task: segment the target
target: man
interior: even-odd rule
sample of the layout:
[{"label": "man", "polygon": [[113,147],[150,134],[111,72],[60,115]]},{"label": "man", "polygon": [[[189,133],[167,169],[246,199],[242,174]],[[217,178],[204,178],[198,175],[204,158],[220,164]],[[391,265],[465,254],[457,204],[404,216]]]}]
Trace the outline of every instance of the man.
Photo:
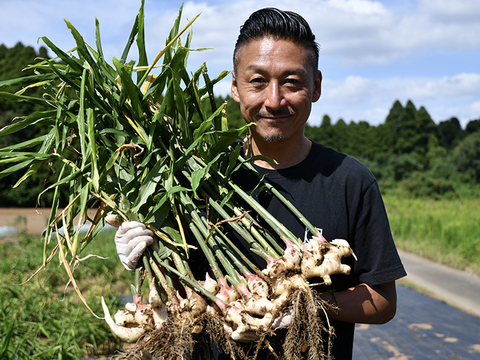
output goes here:
[{"label": "man", "polygon": [[[392,239],[386,214],[377,183],[372,174],[361,164],[352,158],[313,142],[304,136],[304,127],[311,111],[312,104],[320,98],[322,75],[318,68],[318,46],[307,22],[298,14],[267,8],[254,12],[242,27],[234,50],[234,69],[231,89],[233,99],[239,103],[242,114],[247,123],[256,123],[250,129],[250,134],[244,148],[245,155],[262,155],[276,161],[270,162],[259,160],[254,163],[258,171],[286,196],[314,226],[318,228],[327,240],[338,238],[347,239],[359,260],[348,259],[347,263],[353,268],[350,275],[334,275],[332,287],[319,287],[317,290],[322,298],[338,305],[339,310],[328,314],[336,333],[333,348],[333,354],[336,360],[351,359],[355,323],[382,324],[392,319],[396,311],[396,297],[395,280],[406,275]],[[254,192],[261,204],[297,236],[308,240],[308,234],[302,224],[273,196],[266,191]],[[234,179],[245,191],[254,191],[258,180],[243,169]],[[131,256],[131,269],[143,250],[145,241],[133,241],[140,244]],[[123,230],[119,230],[117,243],[129,243],[118,239],[132,239]]]}]

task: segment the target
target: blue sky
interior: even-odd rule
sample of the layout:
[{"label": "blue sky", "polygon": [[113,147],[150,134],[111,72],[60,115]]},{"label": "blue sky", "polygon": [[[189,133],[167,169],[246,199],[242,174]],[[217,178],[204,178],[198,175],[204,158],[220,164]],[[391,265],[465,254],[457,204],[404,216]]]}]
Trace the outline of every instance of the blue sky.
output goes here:
[{"label": "blue sky", "polygon": [[[208,0],[184,2],[183,25],[198,13],[203,12],[193,26],[193,48],[209,47],[213,50],[191,53],[189,64],[193,71],[205,61],[212,76],[231,68],[231,56],[239,28],[250,13],[261,7],[273,6],[298,12],[309,21],[320,45],[320,68],[324,77],[322,97],[314,106],[309,123],[318,126],[326,113],[335,122],[341,118],[346,122],[363,120],[375,125],[383,123],[394,101],[399,99],[403,105],[410,99],[417,107],[424,106],[437,123],[456,116],[464,127],[469,120],[480,119],[480,7],[477,0],[399,0],[381,1],[359,0],[317,0],[237,1]],[[140,0],[41,0],[0,0],[0,43],[12,48],[18,41],[37,48],[44,43],[36,43],[39,37],[46,36],[64,51],[74,47],[73,39],[63,19],[70,21],[84,37],[87,43],[94,46],[95,18],[99,19],[103,46],[107,61],[121,54],[140,4]],[[162,46],[182,2],[177,0],[146,0],[146,32],[149,60],[153,59]],[[216,87],[217,95],[228,95],[230,86],[230,77]]]}]

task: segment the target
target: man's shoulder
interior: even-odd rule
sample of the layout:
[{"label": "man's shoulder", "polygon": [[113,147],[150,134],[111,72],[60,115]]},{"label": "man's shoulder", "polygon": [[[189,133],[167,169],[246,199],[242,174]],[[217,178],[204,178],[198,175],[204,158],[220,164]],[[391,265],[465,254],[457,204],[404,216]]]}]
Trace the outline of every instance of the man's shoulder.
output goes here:
[{"label": "man's shoulder", "polygon": [[312,152],[314,155],[312,158],[313,161],[312,166],[321,170],[327,175],[331,175],[335,174],[336,177],[340,176],[370,179],[373,181],[374,177],[370,170],[361,162],[357,159],[351,156],[338,151],[332,148],[328,147],[316,142],[312,141]]}]

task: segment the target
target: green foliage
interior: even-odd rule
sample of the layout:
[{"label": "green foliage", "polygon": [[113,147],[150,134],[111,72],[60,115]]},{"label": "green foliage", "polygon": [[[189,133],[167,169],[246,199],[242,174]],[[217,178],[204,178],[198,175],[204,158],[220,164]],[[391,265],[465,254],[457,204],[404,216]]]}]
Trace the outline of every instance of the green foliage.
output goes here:
[{"label": "green foliage", "polygon": [[466,182],[477,181],[475,143],[472,139],[465,143],[460,143],[467,134],[480,131],[480,120],[472,120],[465,130],[461,129],[458,119],[452,118],[436,125],[424,107],[417,110],[412,102],[408,101],[405,108],[399,101],[395,101],[384,124],[372,127],[365,121],[345,123],[341,118],[333,125],[329,116],[325,115],[319,127],[311,126],[307,123],[305,133],[307,137],[359,159],[369,168],[379,181],[383,192],[388,192],[397,188],[403,189],[409,197],[433,197],[452,196]]},{"label": "green foliage", "polygon": [[[23,88],[20,84],[9,85],[8,80],[14,78],[33,76],[35,74],[33,69],[26,68],[37,58],[47,58],[47,50],[42,46],[37,53],[32,47],[19,43],[12,48],[8,49],[4,45],[0,45],[0,91],[15,93]],[[45,164],[34,174],[19,188],[13,188],[21,177],[20,173],[16,174],[4,179],[0,183],[0,197],[2,200],[2,206],[9,206],[34,207],[36,204],[36,199],[42,188],[45,179],[49,174],[49,166]],[[9,98],[0,97],[0,129],[14,122],[18,122],[24,117],[35,112],[46,109],[46,107],[37,103],[19,102]],[[14,145],[36,136],[47,133],[44,124],[38,123],[22,130],[22,132],[12,133],[7,136],[0,137],[0,148]],[[24,94],[33,97],[40,97],[43,91],[41,88],[35,87],[24,90]],[[8,164],[0,163],[0,173],[4,170],[8,168]],[[33,144],[32,148],[38,148],[39,144]]]},{"label": "green foliage", "polygon": [[463,140],[459,144],[454,151],[453,158],[458,170],[463,173],[469,178],[471,182],[476,183],[480,183],[480,132],[476,132],[469,135]]},{"label": "green foliage", "polygon": [[[226,103],[226,113],[228,128],[233,129],[237,129],[245,126],[245,121],[241,113],[240,106],[237,102],[235,102],[231,96],[222,97],[218,95],[215,99],[214,104],[218,104],[218,105]],[[208,99],[204,99],[202,102],[204,110],[208,113],[213,113],[216,109],[212,109],[212,102]],[[198,114],[194,114],[193,117],[196,121],[200,121],[200,117]]]},{"label": "green foliage", "polygon": [[[70,285],[65,291],[68,277],[53,268],[44,270],[27,283],[20,285],[42,265],[42,258],[37,255],[42,252],[43,244],[39,238],[23,237],[17,242],[0,243],[0,281],[2,285],[0,289],[0,359],[77,359],[97,355],[107,355],[119,348],[120,343],[103,320],[94,318],[81,303]],[[95,254],[106,258],[90,257],[84,260],[89,266],[79,267],[77,281],[91,305],[94,312],[101,314],[100,296],[110,299],[111,306],[121,306],[117,296],[126,293],[125,284],[133,280],[123,268],[117,258],[112,232],[99,234],[99,240],[91,250]]]},{"label": "green foliage", "polygon": [[465,132],[467,134],[471,134],[475,132],[479,132],[480,130],[480,119],[476,119],[478,120],[473,120],[468,123],[466,127]]},{"label": "green foliage", "polygon": [[439,145],[444,147],[450,150],[456,145],[457,145],[463,134],[462,128],[458,119],[454,117],[450,119],[439,123],[436,130],[437,137],[439,141]]},{"label": "green foliage", "polygon": [[428,197],[440,199],[447,194],[454,194],[454,188],[452,184],[446,180],[442,178],[432,176],[430,172],[414,172],[412,175],[402,181],[401,184],[409,193],[412,197],[421,198]]},{"label": "green foliage", "polygon": [[386,171],[387,173],[387,177],[392,178],[396,181],[399,181],[409,176],[414,172],[423,170],[423,165],[420,160],[421,158],[419,154],[413,153],[405,153],[398,155],[391,155],[388,159]]},{"label": "green foliage", "polygon": [[439,201],[431,199],[417,199],[401,196],[386,195],[384,198],[394,238],[399,248],[453,267],[473,272],[480,275],[480,260],[478,256],[480,252],[480,212],[473,210],[479,208],[480,202],[477,190],[477,197],[464,197]]}]

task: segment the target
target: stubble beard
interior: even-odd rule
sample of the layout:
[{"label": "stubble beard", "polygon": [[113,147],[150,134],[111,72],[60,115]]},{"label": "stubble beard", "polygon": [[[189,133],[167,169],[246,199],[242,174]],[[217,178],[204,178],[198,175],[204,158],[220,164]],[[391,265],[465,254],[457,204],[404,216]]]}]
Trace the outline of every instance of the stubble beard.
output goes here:
[{"label": "stubble beard", "polygon": [[[288,116],[295,115],[295,111],[290,111],[287,109],[280,109],[280,110],[273,112],[264,113],[260,111],[260,112],[257,113],[257,117],[260,118],[268,119],[272,116],[277,116],[279,115],[284,116]],[[268,143],[277,143],[281,142],[285,140],[285,136],[281,133],[282,134],[265,135],[261,136],[262,140]]]},{"label": "stubble beard", "polygon": [[285,138],[282,133],[281,135],[277,135],[267,136],[262,137],[262,138],[265,142],[272,143],[278,143],[284,141]]}]

